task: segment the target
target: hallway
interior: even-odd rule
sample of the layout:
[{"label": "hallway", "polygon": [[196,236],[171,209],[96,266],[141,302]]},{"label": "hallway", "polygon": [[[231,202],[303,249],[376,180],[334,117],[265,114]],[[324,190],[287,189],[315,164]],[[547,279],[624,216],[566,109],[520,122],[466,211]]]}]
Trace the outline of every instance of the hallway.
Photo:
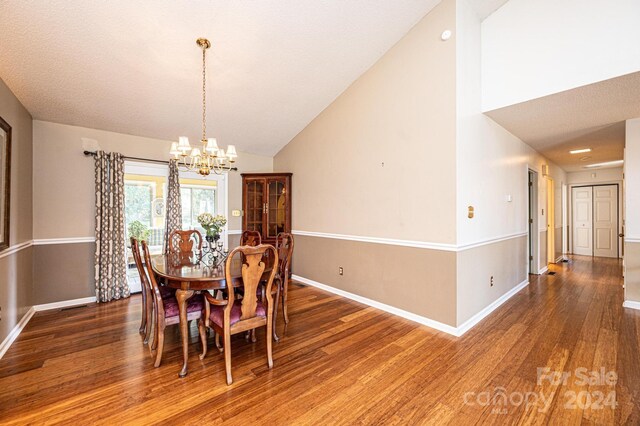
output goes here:
[{"label": "hallway", "polygon": [[197,356],[200,347],[194,325],[191,329],[191,373],[184,379],[176,378],[181,359],[177,332],[169,332],[162,366],[155,369],[138,333],[140,298],[64,311],[41,312],[34,317],[0,363],[0,410],[3,424],[21,424],[33,422],[92,424],[155,423],[187,424],[227,422],[233,424],[399,424],[473,424],[477,423],[640,424],[640,311],[622,308],[621,264],[619,260],[573,256],[569,263],[550,266],[555,275],[531,276],[531,283],[460,339],[311,287],[293,284],[290,293],[290,325],[274,349],[274,369],[268,371],[261,356],[265,347],[263,330],[254,345],[237,336],[231,341],[235,384],[228,386],[224,383],[222,354],[213,354],[201,362]]}]

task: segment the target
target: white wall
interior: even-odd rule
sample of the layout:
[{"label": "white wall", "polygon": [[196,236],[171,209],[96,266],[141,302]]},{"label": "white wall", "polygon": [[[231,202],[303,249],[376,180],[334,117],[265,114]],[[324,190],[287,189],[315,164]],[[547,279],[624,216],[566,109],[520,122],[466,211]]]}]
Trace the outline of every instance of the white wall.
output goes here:
[{"label": "white wall", "polygon": [[623,180],[623,167],[616,167],[618,168],[600,169],[588,170],[576,172],[571,172],[567,173],[567,182],[572,185],[581,184],[619,183]]},{"label": "white wall", "polygon": [[640,1],[636,0],[510,0],[482,23],[482,65],[483,87],[482,92],[483,112],[540,97],[640,70]]},{"label": "white wall", "polygon": [[[456,61],[457,78],[456,95],[457,117],[456,129],[457,177],[456,192],[457,245],[464,245],[507,237],[514,241],[510,244],[496,243],[492,250],[486,246],[471,255],[464,253],[458,256],[458,273],[457,288],[458,302],[457,317],[459,325],[487,306],[514,287],[527,279],[527,239],[525,235],[528,231],[528,168],[538,172],[538,215],[539,232],[546,232],[546,209],[547,181],[542,174],[542,165],[549,165],[549,175],[554,179],[556,195],[560,195],[562,182],[566,182],[566,173],[481,112],[481,27],[480,20],[466,0],[458,0],[456,12]],[[539,245],[542,266],[546,265],[546,246],[543,240]],[[557,205],[556,226],[561,226],[561,209]],[[468,218],[468,206],[474,206],[475,214],[473,219]],[[494,287],[489,286],[491,276],[496,277]],[[472,268],[473,274],[467,273]],[[509,195],[512,201],[506,200]]]},{"label": "white wall", "polygon": [[[527,231],[528,204],[527,173],[528,168],[538,172],[539,217],[540,230],[545,230],[546,218],[541,211],[546,205],[547,182],[542,175],[542,164],[549,165],[549,172],[554,181],[557,195],[561,190],[561,184],[566,182],[566,174],[562,169],[549,161],[536,151],[489,118],[481,113],[480,48],[481,40],[480,21],[466,0],[459,0],[457,4],[457,130],[457,244],[467,244]],[[472,220],[467,217],[467,206],[475,206],[475,216]],[[511,194],[512,202],[506,201]],[[555,220],[561,220],[561,216],[557,216]]]}]

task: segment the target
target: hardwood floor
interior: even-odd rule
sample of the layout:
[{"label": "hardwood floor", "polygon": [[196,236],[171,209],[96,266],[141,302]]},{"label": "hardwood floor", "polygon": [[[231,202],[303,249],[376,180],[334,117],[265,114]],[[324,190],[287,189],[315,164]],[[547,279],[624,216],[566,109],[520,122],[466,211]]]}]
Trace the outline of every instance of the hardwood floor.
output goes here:
[{"label": "hardwood floor", "polygon": [[[4,424],[50,423],[99,424],[214,424],[226,422],[236,424],[474,424],[492,423],[561,424],[640,424],[640,311],[622,308],[623,296],[620,261],[574,257],[570,263],[550,267],[557,275],[531,276],[532,283],[460,339],[310,287],[292,284],[289,295],[290,324],[284,334],[280,320],[281,342],[274,345],[274,369],[267,369],[263,330],[258,332],[258,343],[250,344],[240,334],[232,339],[233,386],[226,386],[223,355],[211,350],[203,362],[198,359],[200,349],[195,324],[191,326],[190,373],[184,380],[177,377],[182,361],[177,327],[168,332],[162,367],[153,368],[150,354],[138,333],[140,298],[68,310],[37,313],[0,362],[0,422]],[[580,384],[581,373],[601,370],[617,374],[606,384]],[[538,380],[538,368],[571,374],[564,383]],[[615,392],[616,409],[611,409],[610,393]]]}]

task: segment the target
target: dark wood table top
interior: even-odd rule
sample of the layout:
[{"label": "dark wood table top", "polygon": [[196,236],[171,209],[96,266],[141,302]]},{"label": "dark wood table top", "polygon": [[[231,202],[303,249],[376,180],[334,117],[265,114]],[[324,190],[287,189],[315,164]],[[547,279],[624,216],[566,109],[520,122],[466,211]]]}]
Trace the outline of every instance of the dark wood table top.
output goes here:
[{"label": "dark wood table top", "polygon": [[[173,288],[185,290],[210,290],[225,289],[227,286],[224,268],[224,261],[219,267],[208,267],[199,262],[197,255],[193,253],[189,255],[178,254],[158,255],[152,257],[152,267],[155,273],[164,279],[164,285]],[[233,287],[239,287],[243,285],[242,278],[242,263],[239,254],[231,261],[231,274]],[[264,273],[271,272],[272,268],[268,260]]]}]

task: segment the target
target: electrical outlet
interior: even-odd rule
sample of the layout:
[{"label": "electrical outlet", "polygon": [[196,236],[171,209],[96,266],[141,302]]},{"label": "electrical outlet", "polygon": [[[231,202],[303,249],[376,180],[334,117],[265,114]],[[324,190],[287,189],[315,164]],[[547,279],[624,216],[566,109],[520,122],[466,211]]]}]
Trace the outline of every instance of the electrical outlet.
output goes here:
[{"label": "electrical outlet", "polygon": [[343,267],[340,266],[339,269],[339,275],[342,275],[340,276],[344,275],[344,271]]},{"label": "electrical outlet", "polygon": [[495,277],[491,276],[490,281],[490,286],[493,286],[494,284],[494,278]]}]

